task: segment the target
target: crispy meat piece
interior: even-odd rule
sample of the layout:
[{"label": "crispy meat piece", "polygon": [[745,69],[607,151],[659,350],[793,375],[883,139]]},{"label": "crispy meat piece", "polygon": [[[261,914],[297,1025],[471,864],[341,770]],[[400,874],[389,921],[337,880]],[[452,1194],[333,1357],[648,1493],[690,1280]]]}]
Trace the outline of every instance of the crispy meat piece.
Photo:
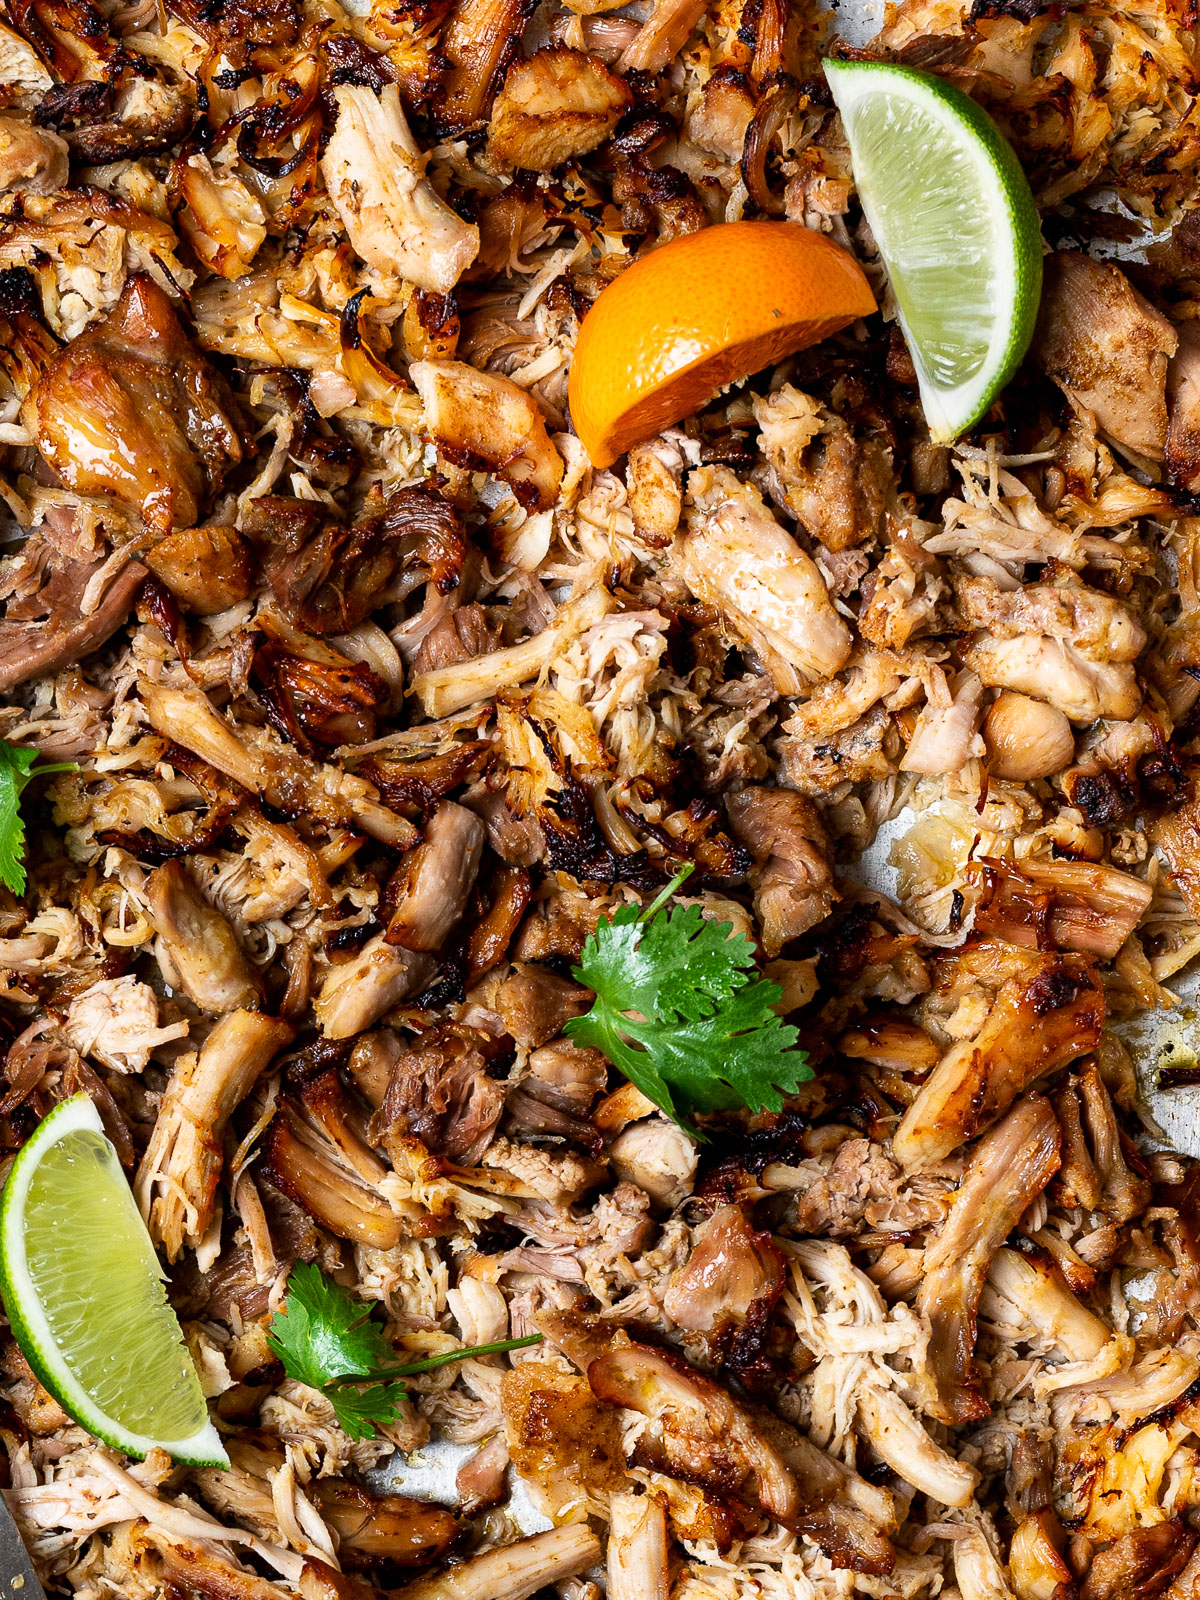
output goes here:
[{"label": "crispy meat piece", "polygon": [[484,825],[474,813],[447,799],[440,803],[427,824],[421,844],[407,856],[399,874],[399,896],[387,930],[387,941],[415,951],[436,951],[442,947],[462,915],[479,869],[485,834]]},{"label": "crispy meat piece", "polygon": [[161,532],[194,524],[231,469],[243,460],[244,449],[237,406],[223,379],[190,343],[166,294],[146,274],[134,273],[109,315],[65,346],[47,368],[32,398],[39,451],[64,484],[85,495],[109,494],[140,509],[146,521]]},{"label": "crispy meat piece", "polygon": [[1036,358],[1069,397],[1094,414],[1101,428],[1128,448],[1158,461],[1163,458],[1167,435],[1166,388],[1168,361],[1176,352],[1178,338],[1172,324],[1134,289],[1122,271],[1111,261],[1098,261],[1076,251],[1059,251],[1046,259],[1041,307],[1033,348]]},{"label": "crispy meat piece", "polygon": [[1178,1517],[1147,1527],[1138,1528],[1097,1553],[1081,1588],[1081,1600],[1152,1600],[1171,1584],[1187,1564],[1197,1543],[1197,1534]]},{"label": "crispy meat piece", "polygon": [[389,498],[382,513],[350,526],[327,519],[320,504],[274,496],[259,497],[243,520],[242,531],[260,552],[266,577],[277,599],[300,626],[320,636],[350,632],[372,612],[397,578],[410,582],[424,567],[428,580],[443,594],[456,587],[466,554],[462,524],[452,505],[433,489],[420,486],[400,490]]},{"label": "crispy meat piece", "polygon": [[504,478],[528,510],[545,510],[554,503],[563,474],[563,461],[549,437],[544,417],[533,397],[500,373],[484,372],[459,361],[421,361],[411,365],[408,373],[423,402],[426,427],[447,459],[470,470],[491,471]]},{"label": "crispy meat piece", "polygon": [[525,1362],[504,1374],[499,1388],[509,1453],[516,1471],[535,1487],[539,1497],[552,1508],[564,1507],[577,1499],[581,1490],[601,1495],[623,1487],[626,1481],[625,1459],[621,1441],[621,1429],[614,1411],[595,1395],[585,1378],[567,1374],[539,1362]]},{"label": "crispy meat piece", "polygon": [[175,1066],[158,1111],[154,1129],[134,1181],[134,1193],[152,1235],[172,1263],[185,1247],[196,1248],[211,1222],[222,1167],[224,1130],[231,1116],[262,1071],[295,1034],[290,1024],[245,1008],[225,1015],[214,1028],[197,1055],[184,1055]]},{"label": "crispy meat piece", "polygon": [[521,34],[533,11],[535,0],[455,0],[440,41],[447,69],[436,102],[436,115],[440,130],[457,134],[486,120],[494,89],[507,62],[515,55]]},{"label": "crispy meat piece", "polygon": [[598,1397],[651,1418],[657,1427],[639,1440],[639,1451],[659,1469],[734,1497],[807,1534],[825,1551],[834,1566],[869,1572],[889,1571],[894,1559],[888,1540],[880,1534],[878,1523],[891,1524],[891,1501],[771,1414],[757,1413],[732,1398],[725,1389],[667,1353],[636,1344],[616,1346],[588,1364],[588,1380]]},{"label": "crispy meat piece", "polygon": [[753,1230],[740,1206],[720,1206],[705,1227],[686,1262],[672,1274],[662,1307],[680,1328],[707,1334],[720,1333],[730,1327],[744,1326],[756,1311],[769,1310],[782,1291],[785,1271],[783,1256],[767,1234]]},{"label": "crispy meat piece", "polygon": [[395,83],[389,83],[378,93],[370,87],[342,84],[332,90],[338,118],[321,158],[321,173],[355,251],[371,268],[400,275],[425,290],[441,294],[449,293],[479,251],[479,228],[462,220],[437,194],[423,173],[423,156],[408,127]]},{"label": "crispy meat piece", "polygon": [[324,1035],[330,1039],[345,1039],[369,1028],[397,1004],[427,988],[436,973],[436,964],[431,956],[388,943],[382,933],[369,940],[348,962],[331,967],[313,1001],[313,1010]]},{"label": "crispy meat piece", "polygon": [[754,487],[741,483],[727,467],[697,469],[689,478],[685,516],[686,531],[673,545],[671,561],[697,598],[715,607],[762,658],[779,694],[798,695],[807,682],[831,676],[844,666],[851,652],[851,634],[834,609],[819,569],[771,516]]},{"label": "crispy meat piece", "polygon": [[983,887],[974,925],[976,931],[1035,949],[1050,943],[1059,949],[1073,950],[1111,960],[1115,957],[1154,899],[1151,885],[1104,863],[1025,860],[1018,866],[991,860],[971,863],[967,873]]},{"label": "crispy meat piece", "polygon": [[1167,367],[1166,396],[1169,417],[1165,447],[1165,461],[1171,481],[1194,494],[1200,491],[1200,324],[1191,320],[1175,325],[1179,344]]},{"label": "crispy meat piece", "polygon": [[521,1044],[532,1047],[543,1046],[560,1035],[567,1020],[586,1011],[590,1004],[589,992],[579,984],[537,964],[517,963],[513,972],[497,990],[493,1004],[508,1033]]},{"label": "crispy meat piece", "polygon": [[1152,1191],[1141,1159],[1129,1148],[1120,1131],[1112,1101],[1096,1065],[1090,1061],[1076,1074],[1072,1074],[1055,1098],[1055,1107],[1063,1133],[1063,1160],[1059,1183],[1066,1203],[1105,1213],[1115,1223],[1126,1223],[1140,1215],[1150,1201]]},{"label": "crispy meat piece", "polygon": [[146,894],[158,939],[157,954],[167,982],[181,989],[202,1009],[218,1015],[259,1004],[263,994],[261,978],[249,964],[227,919],[205,900],[182,865],[173,859],[156,869],[146,881]]},{"label": "crispy meat piece", "polygon": [[893,1137],[893,1152],[908,1172],[935,1164],[992,1124],[1033,1082],[1098,1046],[1104,1019],[1104,997],[1089,962],[1079,956],[1029,955],[999,986],[983,1027],[975,1037],[953,1043],[907,1110]]},{"label": "crispy meat piece", "polygon": [[1101,663],[1134,661],[1146,645],[1146,634],[1128,606],[1106,594],[1077,583],[1057,585],[1031,583],[1014,590],[1003,589],[990,577],[964,576],[956,579],[954,586],[958,609],[964,622],[971,628],[983,630],[995,639],[1008,640],[1031,634],[1065,641],[1085,659]]},{"label": "crispy meat piece", "polygon": [[443,1577],[427,1577],[393,1592],[397,1600],[526,1600],[537,1592],[578,1574],[600,1561],[600,1544],[584,1522],[564,1525],[477,1556],[449,1570]]},{"label": "crispy meat piece", "polygon": [[260,45],[288,45],[294,41],[300,26],[299,7],[295,0],[172,0],[168,9],[209,40],[227,44],[243,40]]},{"label": "crispy meat piece", "polygon": [[929,1359],[934,1390],[927,1405],[932,1415],[946,1424],[960,1425],[989,1414],[990,1407],[979,1391],[974,1356],[977,1306],[993,1255],[1033,1201],[1042,1193],[1059,1166],[1060,1131],[1049,1101],[1032,1093],[1019,1102],[975,1147],[949,1213],[926,1252],[916,1309],[931,1321]]},{"label": "crispy meat piece", "polygon": [[1149,824],[1148,836],[1166,858],[1172,879],[1194,917],[1200,917],[1200,787],[1194,787],[1185,801],[1166,808]]},{"label": "crispy meat piece", "polygon": [[86,164],[97,164],[150,155],[170,148],[185,139],[196,119],[196,106],[190,95],[158,78],[151,70],[118,70],[114,81],[92,80],[57,85],[45,94],[33,116],[36,122],[59,133],[75,157]]},{"label": "crispy meat piece", "polygon": [[733,834],[750,849],[756,863],[751,875],[756,913],[761,927],[763,946],[768,956],[776,956],[785,944],[823,920],[840,897],[834,887],[826,831],[811,801],[791,789],[750,787],[726,800]]},{"label": "crispy meat piece", "polygon": [[770,395],[754,400],[754,414],[760,428],[762,448],[777,477],[777,496],[808,532],[832,552],[852,548],[879,534],[891,478],[891,450],[873,437],[858,441],[844,419],[787,383]]},{"label": "crispy meat piece", "polygon": [[313,1497],[327,1525],[337,1534],[339,1559],[344,1568],[367,1568],[384,1561],[401,1569],[425,1566],[444,1555],[462,1538],[462,1527],[457,1518],[441,1506],[394,1494],[373,1494],[359,1484],[336,1478],[322,1478],[313,1487]]},{"label": "crispy meat piece", "polygon": [[146,552],[146,564],[184,609],[205,616],[219,613],[248,598],[254,586],[250,552],[245,542],[234,528],[225,525],[175,530]]},{"label": "crispy meat piece", "polygon": [[514,61],[497,96],[488,125],[487,163],[498,171],[547,171],[595,149],[612,133],[620,116],[632,105],[632,95],[626,84],[608,69],[598,57],[557,45]]},{"label": "crispy meat piece", "polygon": [[195,690],[174,690],[142,679],[138,686],[152,727],[280,810],[291,813],[307,811],[334,825],[356,827],[401,849],[410,847],[417,837],[412,825],[380,804],[373,786],[342,769],[305,760],[292,747],[266,739],[258,729],[258,747],[252,750],[214,709],[205,696]]},{"label": "crispy meat piece", "polygon": [[634,71],[652,73],[660,71],[677,51],[683,46],[705,12],[705,0],[655,0],[653,12],[642,24],[637,34],[619,60],[618,69],[622,74]]},{"label": "crispy meat piece", "polygon": [[66,186],[69,169],[69,151],[66,142],[55,133],[10,116],[0,116],[0,192],[20,191],[41,194],[49,194]]},{"label": "crispy meat piece", "polygon": [[178,223],[198,258],[223,278],[236,279],[250,272],[255,255],[267,237],[266,214],[260,201],[235,172],[226,167],[217,170],[206,155],[196,152],[177,162],[172,175],[173,187],[183,204]]},{"label": "crispy meat piece", "polygon": [[393,1249],[407,1233],[406,1220],[378,1190],[388,1170],[351,1127],[335,1072],[303,1090],[303,1109],[290,1099],[282,1100],[265,1138],[263,1168],[273,1184],[325,1228],[342,1239],[380,1249]]},{"label": "crispy meat piece", "polygon": [[145,569],[135,561],[101,557],[90,563],[67,561],[52,570],[43,586],[16,607],[10,602],[0,628],[0,691],[7,691],[35,676],[52,674],[71,666],[107,642],[128,617],[145,576]]},{"label": "crispy meat piece", "polygon": [[496,1040],[474,1029],[451,1023],[420,1033],[392,1064],[382,1105],[374,1124],[376,1135],[385,1143],[397,1132],[414,1135],[431,1151],[461,1166],[478,1165],[497,1127],[504,1105],[504,1085],[489,1076],[489,1066],[496,1053]]},{"label": "crispy meat piece", "polygon": [[985,634],[976,634],[963,654],[963,659],[988,687],[1008,689],[1042,698],[1059,708],[1072,722],[1087,724],[1104,717],[1123,721],[1135,716],[1143,700],[1134,667],[1128,663],[1094,663],[1081,656],[1069,643],[1032,634],[998,641]]}]

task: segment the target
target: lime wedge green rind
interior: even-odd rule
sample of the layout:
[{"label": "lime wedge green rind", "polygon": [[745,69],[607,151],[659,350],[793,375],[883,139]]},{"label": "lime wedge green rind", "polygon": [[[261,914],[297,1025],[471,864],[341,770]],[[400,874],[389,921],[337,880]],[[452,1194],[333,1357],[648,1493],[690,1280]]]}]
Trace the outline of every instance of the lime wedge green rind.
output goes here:
[{"label": "lime wedge green rind", "polygon": [[1041,290],[1043,253],[1038,212],[1016,154],[987,114],[964,93],[932,74],[880,61],[826,61],[826,76],[846,130],[858,194],[889,275],[901,323],[918,376],[922,402],[933,439],[948,443],[978,422],[1019,366],[1033,336]]},{"label": "lime wedge green rind", "polygon": [[190,1466],[229,1466],[226,1454],[209,1416],[198,1378],[164,1287],[162,1270],[126,1180],[91,1099],[84,1093],[64,1101],[49,1114],[17,1156],[0,1197],[0,1292],[15,1338],[41,1383],[76,1421],[105,1442],[137,1458],[158,1447]]}]

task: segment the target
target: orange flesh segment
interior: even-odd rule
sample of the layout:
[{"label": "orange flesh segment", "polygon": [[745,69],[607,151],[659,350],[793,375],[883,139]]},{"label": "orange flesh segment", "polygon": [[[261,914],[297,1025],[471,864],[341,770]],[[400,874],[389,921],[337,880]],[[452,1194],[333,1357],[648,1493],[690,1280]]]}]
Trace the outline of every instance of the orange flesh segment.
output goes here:
[{"label": "orange flesh segment", "polygon": [[720,389],[821,340],[877,308],[866,277],[850,255],[824,236],[792,223],[746,222],[717,225],[675,240],[631,265],[601,293],[583,320],[568,385],[572,420],[594,466],[607,467],[632,446],[705,406]]}]

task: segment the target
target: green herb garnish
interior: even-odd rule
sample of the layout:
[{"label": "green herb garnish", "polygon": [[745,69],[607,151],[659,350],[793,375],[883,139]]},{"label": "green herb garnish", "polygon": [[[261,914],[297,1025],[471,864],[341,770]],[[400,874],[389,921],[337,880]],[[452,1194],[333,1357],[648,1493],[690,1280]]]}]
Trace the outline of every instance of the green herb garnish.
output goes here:
[{"label": "green herb garnish", "polygon": [[76,764],[69,762],[37,766],[41,753],[35,748],[15,745],[0,739],[0,882],[18,896],[25,892],[27,878],[24,864],[26,841],[25,825],[20,810],[20,800],[25,787],[35,778],[55,772],[77,770]]},{"label": "green herb garnish", "polygon": [[577,1044],[598,1048],[643,1093],[696,1137],[702,1137],[686,1120],[688,1115],[745,1106],[754,1111],[780,1111],[784,1097],[813,1076],[804,1052],[796,1049],[797,1029],[782,1023],[772,1008],[782,996],[780,987],[755,975],[756,963],[752,943],[728,924],[706,919],[698,905],[663,908],[690,871],[683,869],[647,909],[626,905],[600,923],[585,943],[574,977],[594,991],[597,1001],[588,1013],[565,1024],[567,1033]]},{"label": "green herb garnish", "polygon": [[317,1266],[298,1263],[291,1269],[284,1306],[273,1315],[268,1335],[268,1346],[282,1362],[288,1377],[320,1390],[330,1402],[343,1432],[356,1441],[371,1437],[377,1428],[397,1421],[406,1389],[400,1379],[480,1355],[498,1354],[540,1343],[541,1334],[450,1351],[404,1365],[395,1364],[393,1348],[381,1326],[371,1318],[371,1307],[325,1275]]}]

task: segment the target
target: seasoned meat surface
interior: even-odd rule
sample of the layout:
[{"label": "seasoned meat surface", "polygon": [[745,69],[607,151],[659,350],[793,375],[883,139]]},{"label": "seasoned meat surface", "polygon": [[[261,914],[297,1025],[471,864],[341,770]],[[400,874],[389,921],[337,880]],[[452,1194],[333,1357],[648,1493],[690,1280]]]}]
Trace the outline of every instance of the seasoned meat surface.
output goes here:
[{"label": "seasoned meat surface", "polygon": [[[1154,1073],[1182,1120],[1194,1090],[1189,985],[1200,950],[1200,63],[1195,7],[1178,0],[905,0],[866,10],[789,0],[9,0],[0,19],[0,1178],[56,1104],[88,1095],[128,1178],[228,1466],[126,1456],[73,1421],[0,1314],[0,1486],[49,1597],[87,1600],[1196,1600],[1200,1578],[1200,1167],[1151,1130],[1142,1097]],[[931,73],[993,119],[1028,179],[1045,246],[1045,286],[1027,359],[958,440],[933,441],[882,247],[868,222],[822,58],[845,53]],[[711,384],[633,318],[596,356],[602,403],[657,374],[691,403],[602,469],[588,455],[582,326],[610,284],[660,275],[653,315],[718,337],[772,287],[732,268],[684,294],[670,265],[735,221],[854,256],[881,310],[757,369],[740,342]],[[348,1348],[390,1353],[372,1379]],[[116,1314],[101,1280],[83,1309]]]}]

